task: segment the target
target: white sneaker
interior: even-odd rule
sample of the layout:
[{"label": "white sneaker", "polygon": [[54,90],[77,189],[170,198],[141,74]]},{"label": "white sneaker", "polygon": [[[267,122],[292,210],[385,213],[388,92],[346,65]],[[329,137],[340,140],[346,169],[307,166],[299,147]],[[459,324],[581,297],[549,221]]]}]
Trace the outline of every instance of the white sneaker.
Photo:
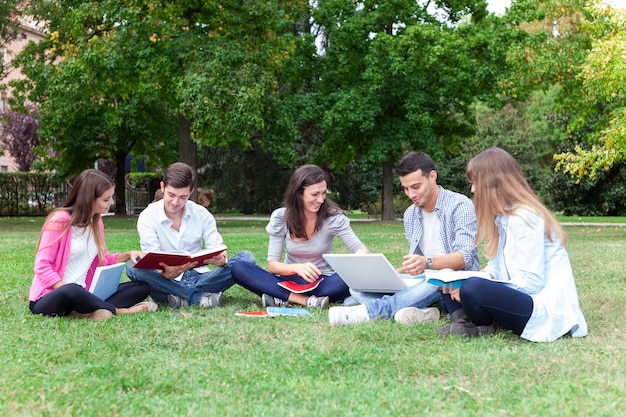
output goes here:
[{"label": "white sneaker", "polygon": [[440,319],[440,313],[438,308],[431,307],[422,309],[420,309],[413,307],[409,307],[398,310],[394,316],[394,319],[401,324],[406,325],[412,325],[416,323],[426,323],[436,321]]},{"label": "white sneaker", "polygon": [[329,322],[332,328],[343,325],[351,325],[366,322],[371,320],[367,312],[365,305],[356,305],[358,306],[340,307],[342,306],[332,307],[329,310]]}]

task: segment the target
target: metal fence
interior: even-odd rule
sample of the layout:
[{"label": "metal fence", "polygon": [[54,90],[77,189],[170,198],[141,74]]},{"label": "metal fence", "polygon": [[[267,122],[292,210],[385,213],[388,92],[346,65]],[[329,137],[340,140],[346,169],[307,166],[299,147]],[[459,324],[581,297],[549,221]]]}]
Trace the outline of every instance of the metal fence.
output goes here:
[{"label": "metal fence", "polygon": [[[53,209],[60,206],[68,196],[71,184],[65,180],[56,179],[48,174],[28,173],[16,173],[0,173],[0,216],[45,216]],[[125,189],[126,214],[138,214],[152,201],[153,197],[149,190],[130,187],[127,182]]]},{"label": "metal fence", "polygon": [[60,206],[66,198],[71,187],[67,181],[59,179],[55,179],[46,174],[22,173],[0,173],[0,216],[45,216],[54,208]]},{"label": "metal fence", "polygon": [[152,200],[152,199],[147,190],[133,188],[126,183],[125,190],[126,210],[126,214],[139,214]]}]

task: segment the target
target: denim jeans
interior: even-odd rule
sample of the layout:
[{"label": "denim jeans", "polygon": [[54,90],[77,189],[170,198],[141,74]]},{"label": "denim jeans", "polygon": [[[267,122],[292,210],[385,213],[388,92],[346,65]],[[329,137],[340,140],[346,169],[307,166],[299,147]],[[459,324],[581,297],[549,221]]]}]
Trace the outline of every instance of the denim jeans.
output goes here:
[{"label": "denim jeans", "polygon": [[460,291],[461,303],[454,302],[448,294],[444,299],[448,311],[452,312],[462,308],[472,322],[477,325],[489,325],[495,322],[506,329],[511,330],[517,335],[521,335],[533,312],[534,303],[531,296],[501,283],[480,278],[468,278],[463,284]]},{"label": "denim jeans", "polygon": [[[297,275],[287,276],[277,276],[259,266],[240,263],[233,268],[233,278],[236,283],[245,288],[259,295],[266,294],[286,301],[290,295],[290,291],[276,284],[281,281],[293,281],[305,285],[307,281]],[[319,297],[328,296],[331,303],[335,303],[343,301],[349,294],[347,285],[343,281],[335,272],[333,275],[323,277],[324,279],[315,289],[304,294],[306,295],[314,295]]]},{"label": "denim jeans", "polygon": [[150,286],[151,292],[150,294],[154,301],[158,303],[163,304],[167,302],[167,295],[172,294],[182,297],[190,304],[198,304],[201,298],[205,292],[212,293],[222,292],[231,287],[234,283],[231,272],[232,266],[238,262],[246,262],[254,264],[255,260],[254,256],[248,251],[242,251],[231,257],[225,266],[216,268],[206,272],[201,273],[193,269],[184,272],[180,281],[166,279],[157,270],[141,269],[134,268],[130,260],[126,266],[126,271],[129,278],[134,281],[142,281],[147,282]]},{"label": "denim jeans", "polygon": [[424,308],[439,303],[442,299],[442,293],[438,287],[423,281],[406,289],[393,294],[368,293],[350,290],[351,295],[359,302],[365,305],[370,319],[389,319],[393,318],[396,312],[402,308],[411,307]]}]

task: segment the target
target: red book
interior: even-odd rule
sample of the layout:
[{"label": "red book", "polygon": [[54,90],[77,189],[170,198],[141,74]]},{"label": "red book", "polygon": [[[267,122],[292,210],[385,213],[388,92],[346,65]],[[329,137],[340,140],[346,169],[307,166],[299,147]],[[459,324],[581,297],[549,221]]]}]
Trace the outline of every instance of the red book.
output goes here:
[{"label": "red book", "polygon": [[235,314],[236,316],[251,317],[270,317],[270,314],[265,310],[263,311],[254,311],[236,312]]},{"label": "red book", "polygon": [[303,293],[314,290],[322,282],[324,278],[321,278],[311,283],[303,284],[297,283],[293,281],[283,281],[276,283],[280,286],[294,293]]},{"label": "red book", "polygon": [[205,260],[213,257],[223,252],[228,248],[224,245],[221,246],[207,249],[191,254],[180,254],[156,252],[149,252],[134,265],[134,268],[149,269],[164,269],[158,264],[163,263],[169,266],[175,266],[191,262],[198,262],[197,266],[203,266]]}]

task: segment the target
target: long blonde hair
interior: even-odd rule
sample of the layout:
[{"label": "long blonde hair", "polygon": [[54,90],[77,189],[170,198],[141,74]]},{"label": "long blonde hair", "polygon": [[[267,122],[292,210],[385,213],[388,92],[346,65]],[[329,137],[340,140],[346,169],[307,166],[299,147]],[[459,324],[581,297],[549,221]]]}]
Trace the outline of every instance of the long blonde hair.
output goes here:
[{"label": "long blonde hair", "polygon": [[524,207],[528,207],[536,211],[545,223],[545,232],[549,240],[554,241],[555,236],[564,246],[566,242],[566,235],[559,222],[530,187],[515,159],[507,152],[500,148],[495,147],[486,150],[474,157],[468,164],[466,170],[467,179],[474,185],[474,202],[477,216],[478,228],[476,239],[476,246],[485,240],[485,256],[489,259],[493,259],[496,255],[498,247],[499,235],[495,220],[497,215],[510,215]]},{"label": "long blonde hair", "polygon": [[[98,213],[92,215],[93,203],[98,198],[114,185],[113,181],[105,174],[100,171],[93,169],[89,169],[82,172],[76,179],[67,198],[61,206],[53,210],[48,216],[44,224],[43,229],[54,230],[62,230],[62,232],[57,240],[51,242],[49,246],[54,243],[59,239],[73,226],[81,227],[90,230],[94,237],[98,251],[98,255],[101,265],[105,260],[105,245],[99,229],[100,225],[101,215]],[[53,215],[60,211],[64,211],[69,214],[70,218],[69,222],[62,224],[50,221]],[[41,234],[37,246],[37,250],[44,249],[39,247],[41,242]]]}]

